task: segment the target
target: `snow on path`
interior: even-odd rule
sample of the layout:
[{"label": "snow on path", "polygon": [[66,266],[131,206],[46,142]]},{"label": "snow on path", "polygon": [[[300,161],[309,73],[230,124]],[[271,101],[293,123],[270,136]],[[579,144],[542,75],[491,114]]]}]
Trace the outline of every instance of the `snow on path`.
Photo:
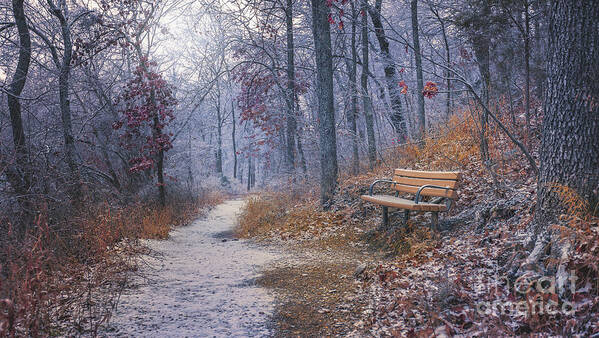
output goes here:
[{"label": "snow on path", "polygon": [[205,219],[199,220],[188,226],[179,228],[173,231],[170,239],[161,241],[154,240],[146,241],[150,248],[161,255],[160,259],[145,257],[150,265],[143,268],[149,280],[136,289],[127,291],[121,297],[117,310],[113,315],[107,336],[180,337],[265,336],[270,335],[269,324],[274,308],[274,299],[267,291],[254,285],[253,280],[258,277],[260,268],[277,258],[278,254],[243,240],[234,240],[228,235],[236,223],[236,216],[244,202],[236,200],[226,202],[213,209]]}]

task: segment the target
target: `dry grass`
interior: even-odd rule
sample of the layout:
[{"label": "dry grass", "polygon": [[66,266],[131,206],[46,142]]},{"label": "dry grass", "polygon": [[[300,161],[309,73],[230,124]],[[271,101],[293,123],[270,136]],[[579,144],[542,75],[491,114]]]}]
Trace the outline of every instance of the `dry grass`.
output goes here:
[{"label": "dry grass", "polygon": [[250,196],[246,202],[239,217],[239,224],[236,230],[236,235],[242,238],[247,238],[257,236],[268,232],[277,227],[286,215],[288,209],[292,204],[291,198],[285,194],[281,193],[272,193],[270,194],[265,194]]},{"label": "dry grass", "polygon": [[474,135],[476,124],[470,115],[465,113],[455,115],[445,124],[439,126],[424,139],[422,144],[418,144],[412,143],[391,149],[385,158],[389,158],[393,167],[402,168],[408,168],[430,170],[453,170],[466,168],[471,161],[479,156],[480,150],[477,139]]},{"label": "dry grass", "polygon": [[270,192],[250,197],[246,202],[239,219],[239,225],[236,230],[236,235],[243,238],[254,237],[277,236],[283,239],[296,238],[300,236],[318,236],[328,229],[340,226],[346,221],[346,214],[336,211],[324,211],[319,208],[316,200],[308,197],[302,198],[297,196],[292,197],[284,193],[278,193]]}]

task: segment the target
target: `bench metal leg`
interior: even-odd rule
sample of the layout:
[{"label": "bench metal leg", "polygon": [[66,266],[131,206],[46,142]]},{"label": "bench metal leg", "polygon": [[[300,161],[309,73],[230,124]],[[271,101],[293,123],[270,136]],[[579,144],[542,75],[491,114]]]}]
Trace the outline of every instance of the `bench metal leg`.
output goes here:
[{"label": "bench metal leg", "polygon": [[438,212],[432,212],[431,217],[432,215],[432,222],[431,229],[439,230],[438,217]]},{"label": "bench metal leg", "polygon": [[410,211],[405,209],[404,214],[403,220],[405,225],[407,225],[407,223],[409,219]]},{"label": "bench metal leg", "polygon": [[388,207],[384,206],[382,207],[383,215],[383,225],[386,229],[389,225],[389,222]]}]

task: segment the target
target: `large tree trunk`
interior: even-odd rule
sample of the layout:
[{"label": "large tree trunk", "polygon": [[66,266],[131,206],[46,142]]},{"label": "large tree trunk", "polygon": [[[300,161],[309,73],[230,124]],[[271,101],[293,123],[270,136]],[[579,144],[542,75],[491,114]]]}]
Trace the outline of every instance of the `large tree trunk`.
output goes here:
[{"label": "large tree trunk", "polygon": [[[392,112],[390,118],[394,129],[399,138],[403,140],[407,138],[407,131],[404,113],[402,108],[401,99],[401,94],[398,85],[395,63],[389,49],[389,43],[385,33],[381,17],[382,0],[376,0],[375,7],[367,6],[375,31],[376,36],[379,44],[384,71]],[[362,0],[366,4],[367,0]]]},{"label": "large tree trunk", "polygon": [[[6,172],[6,175],[16,193],[21,196],[27,195],[31,187],[32,181],[30,170],[28,166],[28,152],[26,146],[26,138],[22,120],[21,109],[19,98],[25,85],[31,59],[31,43],[29,29],[26,19],[23,6],[23,0],[12,0],[13,14],[19,35],[19,57],[18,64],[7,92],[8,106],[10,114],[13,138],[13,142],[15,149],[15,158],[16,166],[9,165]],[[23,202],[28,199],[18,199]]]},{"label": "large tree trunk", "polygon": [[[366,15],[363,13],[361,24],[362,52],[362,62],[361,83],[361,87],[363,106],[366,125],[368,148],[368,155],[370,170],[374,167],[376,160],[376,145],[374,129],[373,107],[368,87],[369,61],[369,54],[368,23]],[[362,13],[366,12],[368,6],[366,0],[363,0],[362,5]]]},{"label": "large tree trunk", "polygon": [[422,63],[422,59],[419,38],[417,0],[411,0],[411,13],[412,29],[413,45],[415,57],[415,61],[417,82],[417,89],[416,93],[417,101],[417,118],[416,139],[421,142],[424,136],[426,127],[423,88],[424,87],[423,80]]},{"label": "large tree trunk", "polygon": [[287,91],[286,95],[287,113],[286,119],[287,129],[287,140],[286,155],[287,169],[289,174],[293,173],[295,169],[295,142],[294,138],[296,134],[297,125],[294,107],[295,93],[295,78],[294,55],[293,17],[293,0],[287,0],[285,9],[286,23],[287,55]]},{"label": "large tree trunk", "polygon": [[65,145],[65,158],[70,171],[71,176],[69,189],[74,203],[78,206],[82,201],[81,179],[77,161],[77,155],[72,125],[72,118],[69,95],[71,64],[73,49],[71,38],[70,26],[67,20],[68,10],[66,3],[59,9],[51,0],[47,0],[52,13],[59,21],[61,28],[61,33],[63,41],[63,54],[59,72],[59,96],[63,134]]},{"label": "large tree trunk", "polygon": [[[566,0],[552,2],[549,32],[549,59],[547,63],[547,84],[544,103],[545,113],[540,154],[540,171],[538,183],[538,202],[534,220],[536,225],[534,229],[537,237],[535,248],[529,258],[529,262],[537,261],[543,251],[546,244],[552,236],[552,257],[561,259],[568,250],[567,244],[559,240],[559,234],[551,230],[551,225],[557,221],[557,216],[564,211],[555,188],[559,186],[566,186],[573,189],[597,211],[599,180],[599,105],[598,101],[599,85],[595,78],[599,68],[599,27],[599,7],[592,2],[581,0]],[[562,272],[558,271],[558,283],[564,272],[562,266]]]},{"label": "large tree trunk", "polygon": [[338,171],[337,160],[334,104],[333,87],[333,73],[331,39],[328,17],[330,11],[324,0],[311,0],[312,10],[312,29],[315,48],[317,79],[316,91],[318,94],[318,107],[320,142],[321,188],[321,204],[324,208],[328,208],[334,195],[337,184]]}]

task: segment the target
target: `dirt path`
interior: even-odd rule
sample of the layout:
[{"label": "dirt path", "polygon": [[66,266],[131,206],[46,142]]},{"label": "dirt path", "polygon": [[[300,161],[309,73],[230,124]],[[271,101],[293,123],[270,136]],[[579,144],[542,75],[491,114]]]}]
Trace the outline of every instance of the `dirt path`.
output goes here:
[{"label": "dirt path", "polygon": [[148,280],[138,280],[139,287],[131,290],[122,296],[117,310],[114,314],[109,329],[105,334],[111,336],[177,337],[186,336],[260,336],[272,335],[270,322],[274,311],[274,300],[268,291],[255,285],[254,281],[258,278],[260,269],[281,256],[281,254],[246,241],[233,239],[231,233],[236,223],[236,216],[244,201],[227,201],[211,211],[207,218],[173,231],[169,240],[147,242],[148,246],[162,257],[144,257],[148,264],[143,267],[142,275],[148,276]]}]

